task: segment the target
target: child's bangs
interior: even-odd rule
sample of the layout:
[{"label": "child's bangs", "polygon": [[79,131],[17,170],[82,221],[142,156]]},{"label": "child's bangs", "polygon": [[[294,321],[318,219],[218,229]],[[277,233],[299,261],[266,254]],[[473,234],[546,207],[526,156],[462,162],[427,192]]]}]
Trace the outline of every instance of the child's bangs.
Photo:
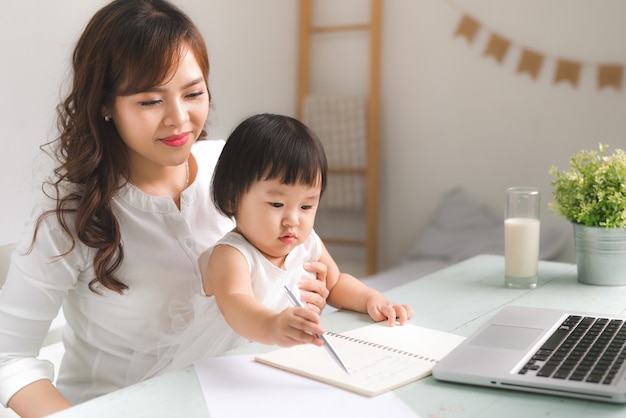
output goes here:
[{"label": "child's bangs", "polygon": [[312,187],[320,186],[324,187],[324,181],[323,174],[325,170],[323,162],[319,160],[318,155],[312,150],[304,150],[300,149],[296,153],[294,149],[289,150],[283,149],[285,155],[279,155],[272,159],[273,164],[267,164],[271,166],[266,172],[264,177],[266,180],[271,179],[277,179],[284,184],[303,184]]}]

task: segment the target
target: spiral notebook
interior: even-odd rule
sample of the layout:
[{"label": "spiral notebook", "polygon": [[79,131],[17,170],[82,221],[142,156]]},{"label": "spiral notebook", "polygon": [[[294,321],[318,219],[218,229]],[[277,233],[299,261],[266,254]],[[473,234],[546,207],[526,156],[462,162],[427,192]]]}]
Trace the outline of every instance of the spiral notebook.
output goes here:
[{"label": "spiral notebook", "polygon": [[383,323],[369,325],[341,334],[330,332],[325,334],[348,367],[350,374],[346,373],[332,358],[324,348],[308,344],[284,348],[255,356],[256,361],[367,396],[376,396],[427,376],[431,373],[433,365],[463,341],[464,337],[440,331],[409,324],[391,327]]}]

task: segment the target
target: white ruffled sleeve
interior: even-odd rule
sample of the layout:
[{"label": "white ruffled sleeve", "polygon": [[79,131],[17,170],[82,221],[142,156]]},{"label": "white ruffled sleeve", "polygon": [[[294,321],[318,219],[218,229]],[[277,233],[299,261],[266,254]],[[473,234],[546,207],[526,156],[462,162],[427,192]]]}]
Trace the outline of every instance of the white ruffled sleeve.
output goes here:
[{"label": "white ruffled sleeve", "polygon": [[69,256],[61,258],[54,257],[69,250],[69,240],[60,230],[54,216],[46,217],[38,229],[36,245],[29,251],[33,229],[38,215],[34,215],[12,256],[6,281],[0,293],[0,403],[6,405],[10,398],[23,387],[35,381],[43,379],[54,380],[54,366],[48,361],[36,359],[46,336],[52,320],[56,317],[69,289],[75,286],[77,278],[82,268],[79,245]]}]

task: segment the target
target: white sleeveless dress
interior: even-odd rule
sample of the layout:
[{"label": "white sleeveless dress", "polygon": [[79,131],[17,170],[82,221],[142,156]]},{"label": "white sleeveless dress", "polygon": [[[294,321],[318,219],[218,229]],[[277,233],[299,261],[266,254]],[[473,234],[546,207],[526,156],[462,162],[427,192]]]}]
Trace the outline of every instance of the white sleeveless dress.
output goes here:
[{"label": "white sleeveless dress", "polygon": [[[205,356],[214,356],[247,343],[250,341],[235,333],[226,322],[218,307],[214,297],[204,295],[202,283],[197,283],[197,287],[190,290],[195,293],[191,299],[187,298],[174,297],[169,308],[173,326],[172,331],[163,335],[153,352],[157,353],[158,361],[150,371],[139,379],[148,378],[169,371],[182,368]],[[261,252],[237,232],[229,232],[215,245],[229,245],[241,252],[247,260],[251,274],[252,287],[255,297],[270,309],[281,311],[291,305],[283,287],[288,286],[297,297],[299,293],[298,282],[302,277],[315,277],[304,269],[302,263],[321,258],[322,246],[320,239],[313,230],[306,241],[294,249],[287,257],[283,267],[279,268],[267,260]],[[213,248],[204,253],[200,259],[202,272],[206,267]],[[133,376],[133,370],[128,372],[133,381],[140,376]],[[184,289],[180,292],[187,295],[190,289]]]}]

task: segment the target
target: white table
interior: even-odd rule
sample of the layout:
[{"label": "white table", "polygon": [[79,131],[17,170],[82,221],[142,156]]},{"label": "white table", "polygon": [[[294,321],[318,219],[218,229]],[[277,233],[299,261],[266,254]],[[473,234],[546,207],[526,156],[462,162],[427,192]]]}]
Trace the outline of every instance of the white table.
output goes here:
[{"label": "white table", "polygon": [[[576,266],[568,264],[540,261],[538,287],[530,291],[504,288],[504,262],[501,256],[478,256],[386,292],[390,299],[411,304],[415,311],[414,324],[467,336],[474,332],[485,320],[503,306],[509,304],[550,307],[602,312],[609,314],[623,314],[626,306],[626,287],[598,287],[581,284],[576,281]],[[626,406],[565,398],[440,382],[428,377],[395,390],[395,394],[422,417],[479,417],[483,418],[496,417],[626,417]],[[193,366],[180,371],[167,374],[101,397],[54,415],[55,418],[94,417],[209,417]],[[366,315],[340,311],[322,316],[324,328],[340,332],[371,323]],[[235,350],[231,354],[254,353],[274,348],[251,343],[246,347]]]}]

